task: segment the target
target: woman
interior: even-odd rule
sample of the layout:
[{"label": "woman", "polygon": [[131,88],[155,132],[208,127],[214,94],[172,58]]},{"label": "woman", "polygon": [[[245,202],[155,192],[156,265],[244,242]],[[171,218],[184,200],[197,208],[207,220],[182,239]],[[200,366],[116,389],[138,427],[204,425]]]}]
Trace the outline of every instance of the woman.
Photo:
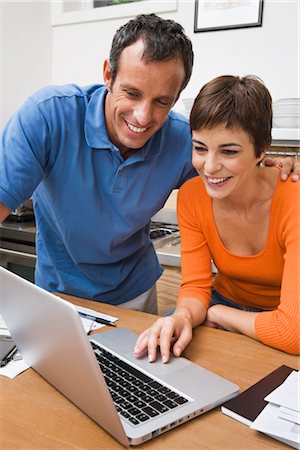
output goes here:
[{"label": "woman", "polygon": [[[186,182],[178,192],[178,221],[181,233],[182,263],[182,282],[176,309],[172,316],[161,318],[150,328],[142,333],[137,340],[135,351],[137,358],[147,347],[149,361],[155,361],[158,339],[163,362],[169,361],[171,341],[176,339],[173,349],[174,356],[179,356],[192,338],[192,328],[202,323],[209,326],[244,334],[265,344],[292,354],[300,354],[300,336],[299,327],[300,303],[300,184],[281,180],[278,168],[265,168],[260,164],[271,141],[272,115],[272,100],[269,92],[261,81],[255,77],[222,76],[211,81],[202,88],[194,103],[190,118],[193,140],[193,165],[200,176]],[[211,271],[211,258],[219,270],[213,282]]]}]

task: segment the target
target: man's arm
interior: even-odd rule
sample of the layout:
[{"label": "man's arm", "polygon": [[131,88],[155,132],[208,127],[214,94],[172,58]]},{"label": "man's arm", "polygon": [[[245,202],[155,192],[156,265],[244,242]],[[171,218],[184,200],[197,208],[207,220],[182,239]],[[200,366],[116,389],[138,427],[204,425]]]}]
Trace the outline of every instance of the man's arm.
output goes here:
[{"label": "man's arm", "polygon": [[0,224],[10,213],[11,212],[9,208],[7,208],[4,204],[0,203]]},{"label": "man's arm", "polygon": [[264,161],[265,166],[277,166],[281,167],[281,179],[283,180],[287,180],[287,179],[291,174],[291,179],[294,181],[299,181],[300,179],[300,161],[297,157],[295,158],[290,157],[274,158],[266,157]]}]

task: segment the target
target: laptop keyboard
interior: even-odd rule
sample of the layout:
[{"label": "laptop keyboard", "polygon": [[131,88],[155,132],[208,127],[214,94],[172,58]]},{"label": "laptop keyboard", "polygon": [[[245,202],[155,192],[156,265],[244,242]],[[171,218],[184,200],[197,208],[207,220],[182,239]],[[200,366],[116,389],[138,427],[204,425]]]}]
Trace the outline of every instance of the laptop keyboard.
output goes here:
[{"label": "laptop keyboard", "polygon": [[118,413],[132,425],[138,425],[145,422],[170,410],[173,410],[188,402],[186,398],[125,362],[113,354],[92,342],[91,343],[93,350],[100,366]]}]

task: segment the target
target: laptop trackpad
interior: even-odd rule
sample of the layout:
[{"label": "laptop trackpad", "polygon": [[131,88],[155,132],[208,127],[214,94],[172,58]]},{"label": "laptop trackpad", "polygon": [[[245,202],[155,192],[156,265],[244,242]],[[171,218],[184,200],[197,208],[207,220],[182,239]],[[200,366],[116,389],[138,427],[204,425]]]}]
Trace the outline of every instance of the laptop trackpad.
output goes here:
[{"label": "laptop trackpad", "polygon": [[159,356],[158,356],[157,360],[153,363],[149,363],[147,356],[140,358],[136,358],[131,352],[124,355],[126,359],[130,361],[134,364],[148,372],[149,372],[158,377],[161,378],[175,371],[185,368],[191,364],[188,360],[181,358],[176,358],[172,356],[167,364],[163,364]]},{"label": "laptop trackpad", "polygon": [[160,378],[173,372],[189,366],[191,363],[187,360],[183,358],[175,358],[173,355],[167,364],[162,363],[159,354],[155,363],[149,363],[146,353],[142,358],[136,358],[134,354],[133,355],[134,347],[138,335],[126,329],[118,328],[98,334],[90,335],[90,339],[94,339],[105,346],[131,362],[144,370],[145,370]]}]

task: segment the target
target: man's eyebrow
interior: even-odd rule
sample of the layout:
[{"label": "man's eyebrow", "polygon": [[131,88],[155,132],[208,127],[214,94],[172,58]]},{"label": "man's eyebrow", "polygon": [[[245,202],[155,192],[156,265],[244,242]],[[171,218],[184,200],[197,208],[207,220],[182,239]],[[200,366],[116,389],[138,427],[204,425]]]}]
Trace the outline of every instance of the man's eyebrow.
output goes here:
[{"label": "man's eyebrow", "polygon": [[129,89],[133,91],[140,92],[140,90],[133,86],[129,84],[125,83],[126,84],[120,84],[121,88],[125,89]]},{"label": "man's eyebrow", "polygon": [[169,102],[167,103],[174,103],[175,101],[175,97],[170,95],[162,95],[157,97],[157,100]]}]

